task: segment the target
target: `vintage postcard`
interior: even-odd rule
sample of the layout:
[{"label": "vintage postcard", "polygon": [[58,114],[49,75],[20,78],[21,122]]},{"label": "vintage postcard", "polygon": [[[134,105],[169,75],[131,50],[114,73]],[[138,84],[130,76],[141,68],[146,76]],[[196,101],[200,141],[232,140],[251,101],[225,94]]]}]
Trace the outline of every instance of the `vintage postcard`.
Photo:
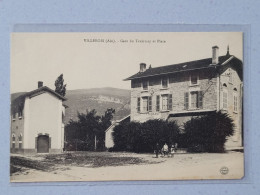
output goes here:
[{"label": "vintage postcard", "polygon": [[243,33],[239,32],[135,32],[87,33],[11,33],[11,61],[10,152],[10,182],[79,181],[163,180],[240,179],[244,177],[243,106]]}]

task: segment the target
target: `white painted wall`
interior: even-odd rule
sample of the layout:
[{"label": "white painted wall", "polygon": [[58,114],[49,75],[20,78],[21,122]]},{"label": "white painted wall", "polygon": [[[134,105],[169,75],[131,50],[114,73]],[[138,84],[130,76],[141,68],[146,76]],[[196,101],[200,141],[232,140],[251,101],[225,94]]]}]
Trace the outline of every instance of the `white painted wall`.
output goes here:
[{"label": "white painted wall", "polygon": [[112,148],[114,145],[112,133],[116,124],[114,124],[106,131],[105,136],[105,147],[108,148]]},{"label": "white painted wall", "polygon": [[42,94],[35,96],[31,98],[26,98],[25,103],[25,110],[24,118],[25,116],[24,142],[24,149],[35,149],[35,138],[40,134],[48,134],[51,138],[51,149],[62,149],[64,144],[62,136],[64,136],[64,130],[62,126],[62,109],[63,111],[62,101],[53,95],[47,92],[42,93]]}]

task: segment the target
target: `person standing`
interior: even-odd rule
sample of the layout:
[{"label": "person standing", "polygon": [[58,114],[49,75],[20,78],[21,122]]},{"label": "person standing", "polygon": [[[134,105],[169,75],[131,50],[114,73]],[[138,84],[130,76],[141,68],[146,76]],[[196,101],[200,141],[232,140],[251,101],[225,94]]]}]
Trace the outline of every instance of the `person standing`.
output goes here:
[{"label": "person standing", "polygon": [[157,158],[158,158],[159,150],[159,143],[157,141],[155,149],[156,157]]},{"label": "person standing", "polygon": [[168,145],[165,143],[163,147],[163,151],[164,157],[167,153],[168,155]]}]

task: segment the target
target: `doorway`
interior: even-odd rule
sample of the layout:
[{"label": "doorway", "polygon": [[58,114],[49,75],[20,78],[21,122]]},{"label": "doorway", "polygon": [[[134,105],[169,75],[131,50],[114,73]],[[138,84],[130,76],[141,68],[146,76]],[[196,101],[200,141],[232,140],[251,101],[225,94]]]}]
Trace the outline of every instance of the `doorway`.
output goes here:
[{"label": "doorway", "polygon": [[37,139],[37,153],[49,153],[49,136],[47,135],[39,135]]}]

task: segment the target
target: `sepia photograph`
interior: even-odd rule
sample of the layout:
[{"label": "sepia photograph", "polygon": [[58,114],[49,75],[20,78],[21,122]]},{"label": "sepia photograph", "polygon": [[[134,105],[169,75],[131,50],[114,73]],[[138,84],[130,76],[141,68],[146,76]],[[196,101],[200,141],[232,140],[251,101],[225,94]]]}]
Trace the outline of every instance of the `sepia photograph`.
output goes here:
[{"label": "sepia photograph", "polygon": [[38,182],[83,181],[191,180],[234,179],[242,179],[244,175],[243,90],[243,32],[91,32],[81,33],[11,33],[10,78],[10,182]]}]

